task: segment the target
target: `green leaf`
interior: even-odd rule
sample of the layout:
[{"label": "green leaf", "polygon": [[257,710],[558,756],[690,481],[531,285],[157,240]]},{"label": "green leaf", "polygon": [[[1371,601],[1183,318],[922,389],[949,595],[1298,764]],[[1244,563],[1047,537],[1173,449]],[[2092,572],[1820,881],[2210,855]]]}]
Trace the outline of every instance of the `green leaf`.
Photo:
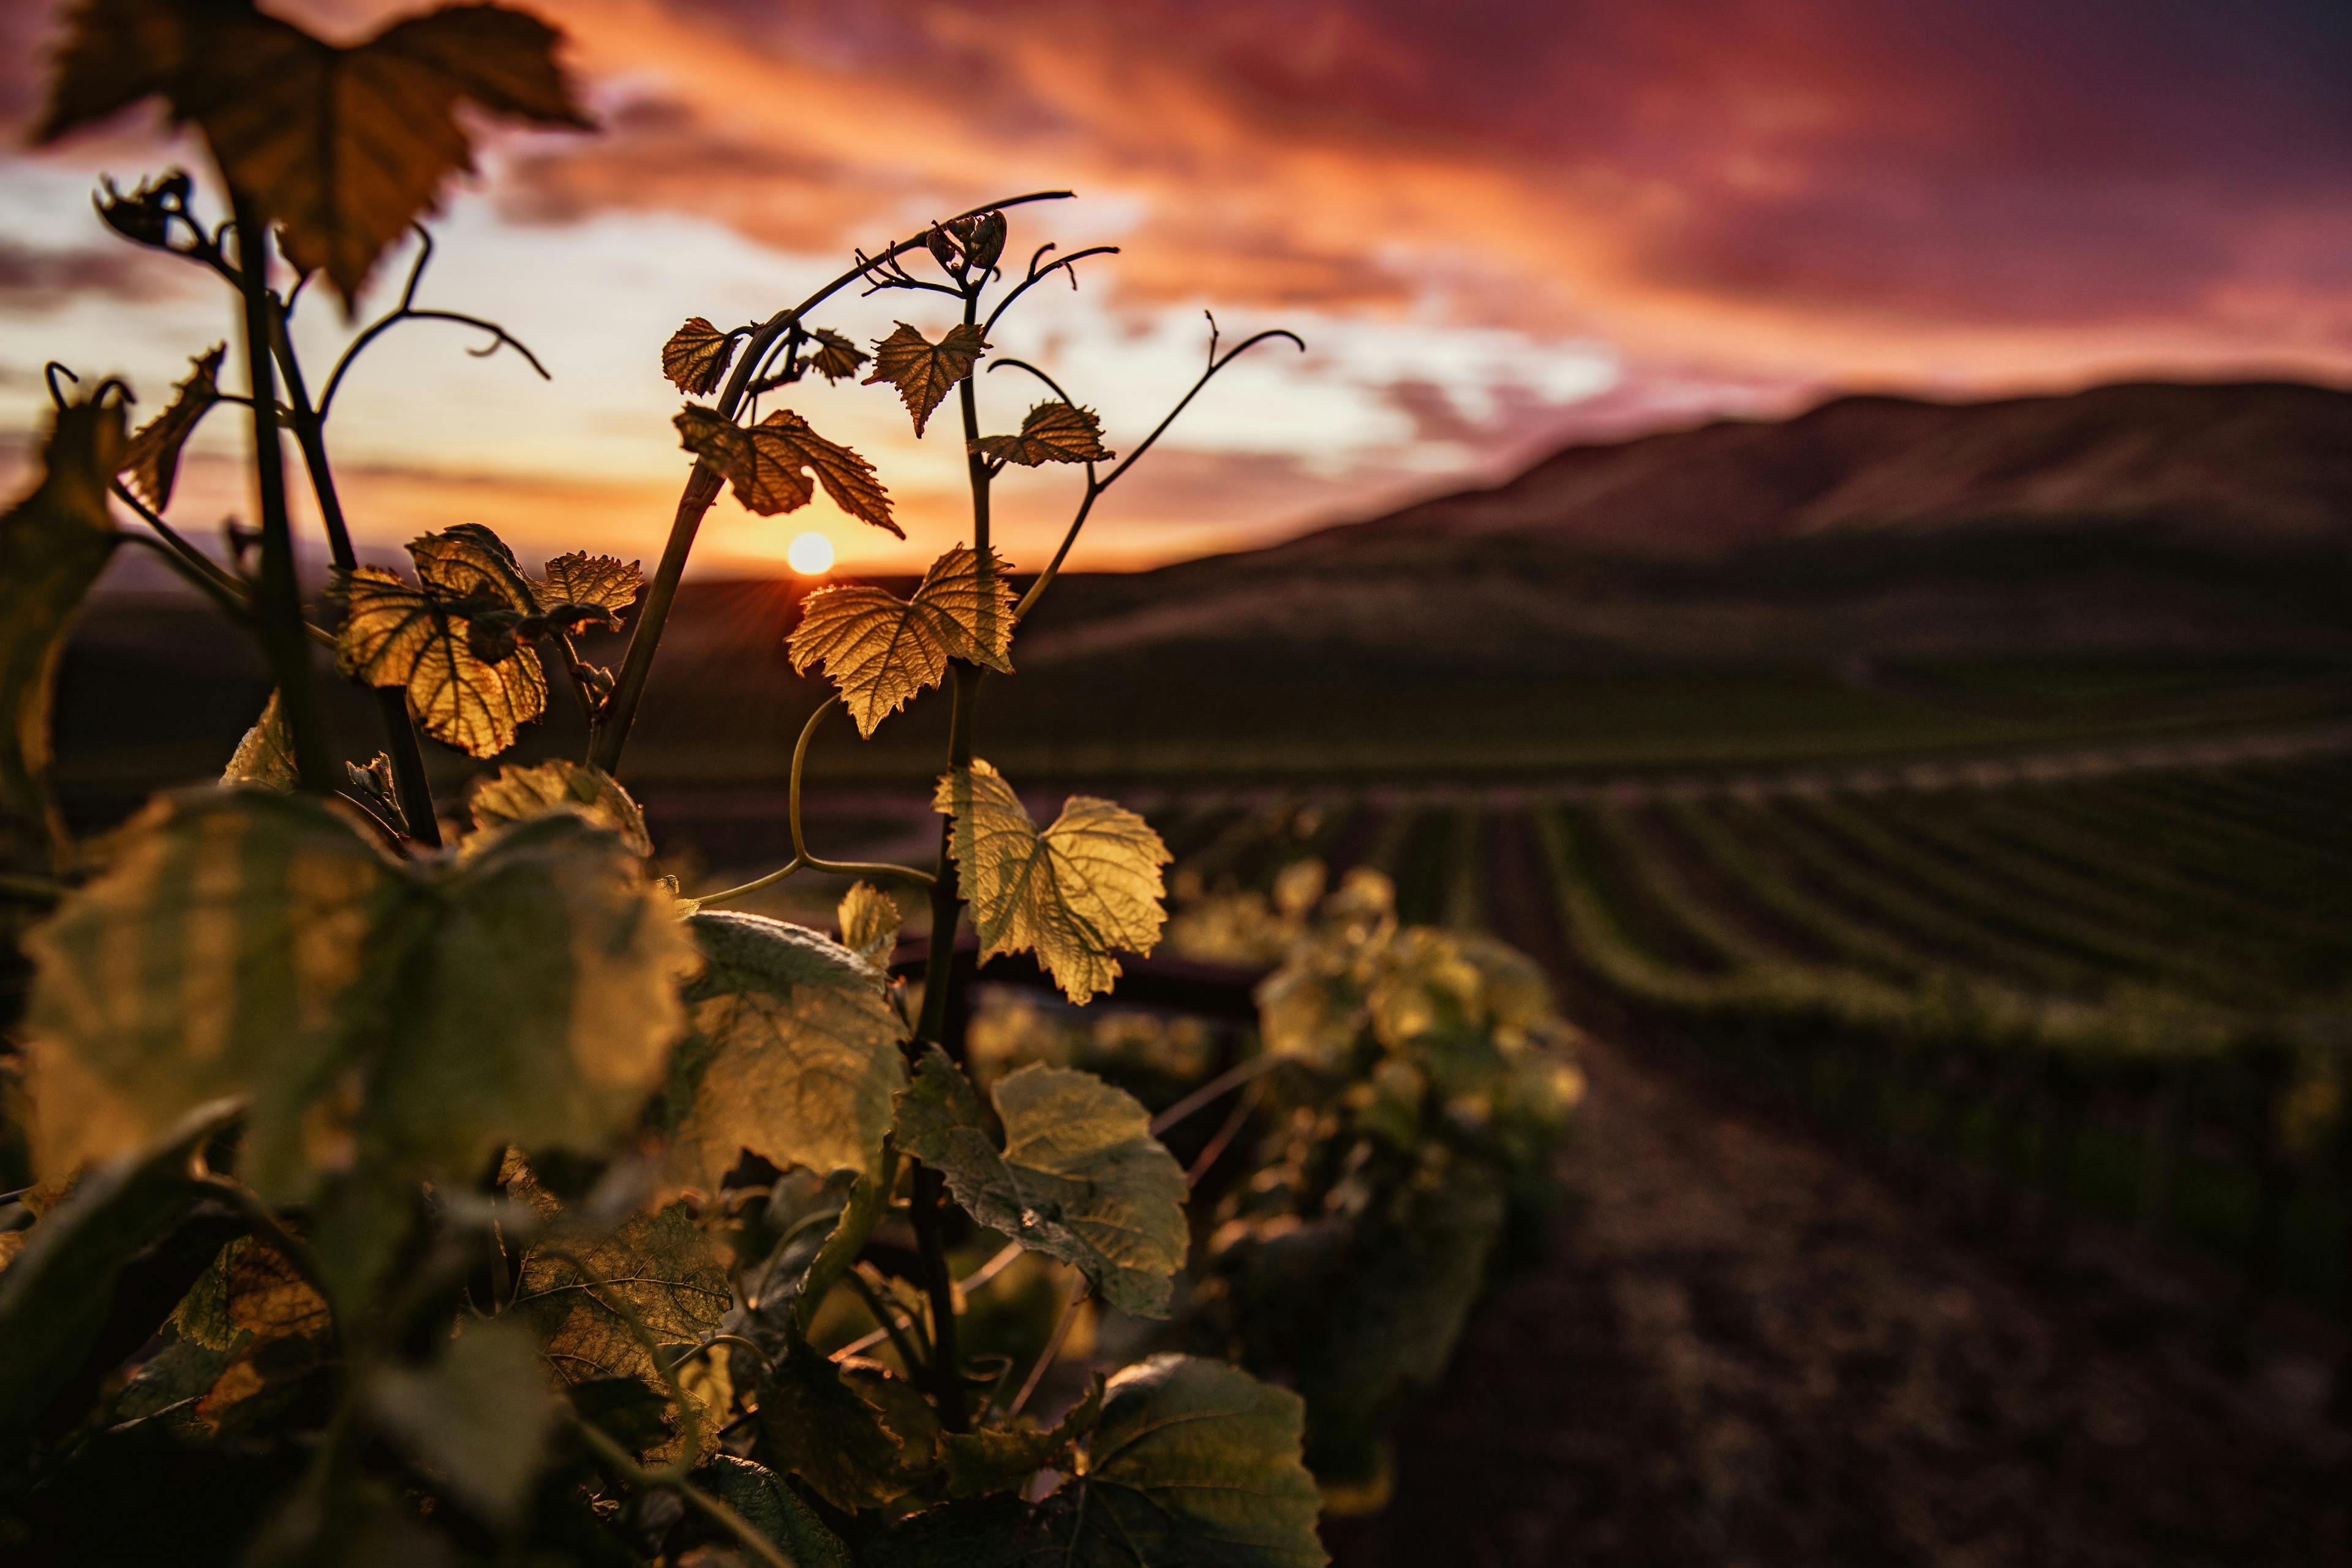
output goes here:
[{"label": "green leaf", "polygon": [[234,1106],[216,1104],[199,1108],[143,1154],[124,1155],[91,1171],[33,1227],[22,1249],[0,1277],[0,1448],[36,1427],[51,1398],[80,1370],[82,1362],[105,1328],[118,1282],[125,1264],[164,1235],[200,1194],[188,1175],[189,1156],[232,1119]]},{"label": "green leaf", "polygon": [[1161,868],[1172,858],[1143,817],[1103,798],[1070,795],[1055,821],[1041,833],[1008,782],[987,762],[975,760],[969,770],[942,775],[935,792],[934,809],[950,818],[950,846],[958,867],[960,886],[982,942],[981,963],[1009,952],[1032,951],[1073,1003],[1081,1005],[1110,986],[1121,970],[1113,951],[1150,952],[1165,920]]},{"label": "green leaf", "polygon": [[877,586],[854,584],[820,588],[804,598],[801,620],[786,645],[796,672],[819,664],[833,682],[862,736],[870,736],[877,723],[924,690],[940,684],[952,658],[1007,672],[1015,605],[1001,558],[958,544],[934,562],[911,597],[904,600]]},{"label": "green leaf", "polygon": [[827,1503],[846,1512],[880,1506],[903,1493],[909,1484],[902,1468],[902,1436],[885,1422],[883,1413],[834,1362],[796,1339],[761,1386],[757,1413],[763,1448],[777,1470],[801,1477]]},{"label": "green leaf", "polygon": [[694,1474],[696,1481],[731,1508],[765,1538],[781,1549],[796,1568],[858,1568],[848,1548],[776,1474],[752,1461],[721,1454]]},{"label": "green leaf", "polygon": [[504,766],[495,777],[476,782],[468,804],[478,829],[485,830],[568,811],[618,835],[633,854],[649,856],[653,847],[640,808],[615,779],[595,767],[560,759],[536,764]]},{"label": "green leaf", "polygon": [[125,442],[120,403],[83,403],[58,410],[44,451],[45,476],[39,486],[0,518],[0,581],[7,584],[6,608],[0,615],[0,811],[38,826],[49,843],[62,842],[63,828],[49,795],[50,716],[57,665],[65,637],[84,596],[105,565],[118,537],[106,501],[108,482]]},{"label": "green leaf", "polygon": [[1043,1429],[1024,1418],[1009,1427],[983,1427],[969,1433],[943,1433],[939,1441],[950,1498],[960,1499],[996,1492],[1023,1490],[1039,1469],[1048,1467],[1067,1468],[1064,1461],[1071,1447],[1093,1430],[1101,1415],[1106,1388],[1099,1376],[1093,1381],[1085,1398],[1055,1426]]},{"label": "green leaf", "polygon": [[799,1164],[821,1174],[839,1171],[877,1173],[882,1142],[892,1123],[894,1097],[907,1081],[899,1044],[908,1032],[868,965],[848,950],[809,929],[736,911],[704,911],[687,922],[705,960],[706,970],[685,992],[695,1034],[675,1055],[665,1110],[672,1136],[664,1166],[667,1182],[715,1195],[726,1173],[749,1151],[782,1167]]},{"label": "green leaf", "polygon": [[311,1202],[330,1176],[365,1177],[377,1193],[351,1212],[405,1221],[401,1184],[469,1182],[506,1145],[604,1151],[634,1121],[684,1020],[676,981],[691,967],[690,946],[670,900],[614,837],[569,815],[520,824],[478,855],[392,863],[336,809],[313,798],[234,788],[163,795],[125,830],[108,873],[74,893],[26,942],[37,966],[28,1014],[37,1153],[46,1170],[138,1147],[197,1102],[240,1096],[249,1108],[238,1173],[274,1202]]},{"label": "green leaf", "polygon": [[[725,1268],[709,1238],[682,1205],[634,1217],[610,1235],[576,1240],[566,1247],[537,1247],[525,1258],[513,1304],[537,1326],[548,1362],[567,1384],[625,1375],[665,1387],[659,1371],[618,1306],[633,1310],[658,1344],[693,1343],[714,1331],[734,1300]],[[555,1204],[525,1174],[509,1181],[516,1198],[551,1214]]]},{"label": "green leaf", "polygon": [[373,1425],[433,1474],[438,1485],[484,1522],[504,1531],[520,1522],[533,1486],[549,1458],[556,1409],[530,1333],[518,1323],[503,1320],[471,1324],[427,1366],[382,1368],[370,1378],[362,1397]]},{"label": "green leaf", "polygon": [[1105,1301],[1135,1316],[1166,1317],[1172,1275],[1184,1262],[1190,1240],[1182,1207],[1187,1190],[1181,1168],[1149,1131],[1150,1115],[1133,1097],[1085,1072],[1030,1064],[997,1081],[992,1095],[1006,1137],[1002,1152],[990,1139],[978,1099],[962,1073],[934,1046],[918,1062],[913,1085],[900,1097],[898,1132],[900,1146],[943,1173],[957,1201],[981,1224],[1081,1269]]},{"label": "green leaf", "polygon": [[273,689],[257,721],[243,736],[221,778],[223,784],[248,784],[280,793],[289,793],[299,788],[299,779],[292,751],[291,736],[282,713],[279,694]]}]

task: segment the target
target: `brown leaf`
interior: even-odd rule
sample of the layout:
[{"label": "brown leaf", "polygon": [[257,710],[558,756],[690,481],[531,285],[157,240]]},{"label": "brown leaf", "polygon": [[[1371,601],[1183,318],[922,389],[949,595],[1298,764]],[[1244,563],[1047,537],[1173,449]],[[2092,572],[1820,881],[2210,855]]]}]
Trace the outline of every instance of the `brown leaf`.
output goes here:
[{"label": "brown leaf", "polygon": [[690,395],[707,395],[716,392],[737,347],[737,335],[721,331],[704,317],[695,316],[685,322],[666,343],[661,352],[662,371],[676,387]]},{"label": "brown leaf", "polygon": [[492,757],[513,744],[519,724],[537,719],[545,708],[546,679],[534,649],[519,646],[503,660],[486,661],[474,650],[470,623],[434,593],[411,586],[383,568],[360,567],[343,581],[348,615],[337,637],[337,661],[343,673],[377,687],[404,687],[411,713],[432,737],[479,758]]},{"label": "brown leaf", "polygon": [[221,397],[215,379],[225,351],[225,343],[192,359],[192,374],[176,386],[173,400],[153,419],[137,429],[122,453],[121,471],[127,476],[129,487],[160,512],[168,506],[182,449],[202,418]]},{"label": "brown leaf", "polygon": [[812,331],[811,337],[815,345],[808,363],[830,382],[837,382],[856,373],[867,356],[846,337],[829,329],[818,328]]},{"label": "brown leaf", "polygon": [[539,608],[512,551],[489,529],[480,524],[458,524],[449,529],[418,537],[405,547],[416,567],[420,581],[446,599],[480,601],[529,614]]},{"label": "brown leaf", "polygon": [[1094,411],[1055,399],[1038,404],[1025,416],[1019,435],[984,437],[973,443],[973,449],[992,461],[1034,467],[1049,462],[1070,463],[1108,461],[1116,455],[1102,446],[1099,422]]},{"label": "brown leaf", "polygon": [[547,561],[545,580],[536,586],[542,605],[551,609],[562,605],[590,605],[618,613],[633,606],[643,584],[639,563],[622,563],[614,557],[570,552]]},{"label": "brown leaf", "polygon": [[675,417],[685,448],[703,458],[727,477],[738,499],[747,509],[764,516],[791,511],[810,502],[817,482],[845,512],[903,539],[904,534],[892,519],[888,497],[869,463],[850,449],[819,437],[797,413],[780,409],[747,430],[708,410],[689,405]]},{"label": "brown leaf", "polygon": [[85,0],[71,13],[37,140],[47,142],[157,93],[166,99],[173,120],[200,128],[230,182],[256,204],[298,269],[322,269],[348,306],[383,251],[435,205],[446,178],[473,168],[471,142],[454,113],[461,99],[486,111],[543,125],[589,126],[553,54],[561,35],[536,17],[495,5],[464,5],[403,19],[359,45],[341,48],[252,8],[193,0]]},{"label": "brown leaf", "polygon": [[951,328],[939,343],[933,343],[909,324],[899,322],[892,334],[876,344],[874,371],[866,378],[865,384],[887,382],[897,386],[912,416],[915,434],[920,437],[929,416],[957,383],[971,375],[976,360],[987,347],[978,326],[962,322]]},{"label": "brown leaf", "polygon": [[1003,563],[991,551],[985,555],[958,544],[933,563],[912,596],[905,601],[877,586],[856,584],[821,588],[803,600],[802,621],[789,638],[788,652],[797,672],[821,663],[863,736],[869,736],[880,721],[943,679],[949,659],[962,658],[1007,672],[1014,608]]}]

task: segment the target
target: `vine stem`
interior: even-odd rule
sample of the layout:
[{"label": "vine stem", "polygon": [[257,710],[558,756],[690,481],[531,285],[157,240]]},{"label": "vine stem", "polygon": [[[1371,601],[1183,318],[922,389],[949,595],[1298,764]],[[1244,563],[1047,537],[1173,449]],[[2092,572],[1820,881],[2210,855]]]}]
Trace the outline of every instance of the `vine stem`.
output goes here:
[{"label": "vine stem", "polygon": [[251,199],[223,173],[223,184],[229,193],[239,252],[238,276],[242,300],[255,450],[254,462],[261,518],[262,566],[256,609],[258,638],[278,684],[302,786],[312,795],[331,795],[340,783],[308,657],[299,584],[296,571],[278,433],[271,334],[272,303],[265,282],[268,230]]},{"label": "vine stem", "polygon": [[1005,1412],[1008,1420],[1019,1415],[1035,1391],[1048,1369],[1056,1359],[1082,1306],[1089,1298],[1090,1289],[1082,1276],[1058,1318],[1046,1344],[1027,1375],[1021,1388]]},{"label": "vine stem", "polygon": [[671,1478],[640,1464],[625,1447],[579,1413],[566,1408],[576,1433],[605,1464],[635,1486],[673,1488],[688,1502],[728,1531],[770,1568],[798,1568],[794,1561],[730,1506],[684,1478]]},{"label": "vine stem", "polygon": [[[633,632],[620,676],[592,734],[588,762],[608,773],[617,773],[656,653],[702,519],[719,489],[721,478],[707,460],[698,457],[681,496],[669,537]],[[835,293],[866,276],[875,266],[922,247],[929,229],[891,245],[878,258],[864,259],[799,304],[772,317],[753,332],[730,376],[717,406],[719,415],[733,419],[757,367],[777,338]],[[1029,193],[977,206],[957,216],[960,219],[1034,202],[1068,198],[1073,193],[1058,190]]]}]

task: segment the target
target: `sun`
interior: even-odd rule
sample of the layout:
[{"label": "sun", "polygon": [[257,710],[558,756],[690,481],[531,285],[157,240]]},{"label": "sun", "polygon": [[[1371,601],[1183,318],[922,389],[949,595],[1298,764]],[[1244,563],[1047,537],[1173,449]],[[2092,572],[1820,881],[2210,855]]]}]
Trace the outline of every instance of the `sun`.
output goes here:
[{"label": "sun", "polygon": [[819,575],[827,572],[835,562],[835,548],[829,538],[822,532],[807,531],[796,536],[788,546],[787,560],[793,570],[803,575]]}]

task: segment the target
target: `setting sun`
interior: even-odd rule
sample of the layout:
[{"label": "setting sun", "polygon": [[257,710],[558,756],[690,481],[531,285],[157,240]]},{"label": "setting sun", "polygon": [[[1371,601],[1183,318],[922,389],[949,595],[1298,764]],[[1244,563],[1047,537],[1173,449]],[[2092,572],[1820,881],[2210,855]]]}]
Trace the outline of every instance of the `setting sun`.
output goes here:
[{"label": "setting sun", "polygon": [[822,532],[809,531],[796,536],[788,546],[787,560],[793,570],[803,575],[819,575],[828,571],[835,562],[835,549],[829,538]]}]

